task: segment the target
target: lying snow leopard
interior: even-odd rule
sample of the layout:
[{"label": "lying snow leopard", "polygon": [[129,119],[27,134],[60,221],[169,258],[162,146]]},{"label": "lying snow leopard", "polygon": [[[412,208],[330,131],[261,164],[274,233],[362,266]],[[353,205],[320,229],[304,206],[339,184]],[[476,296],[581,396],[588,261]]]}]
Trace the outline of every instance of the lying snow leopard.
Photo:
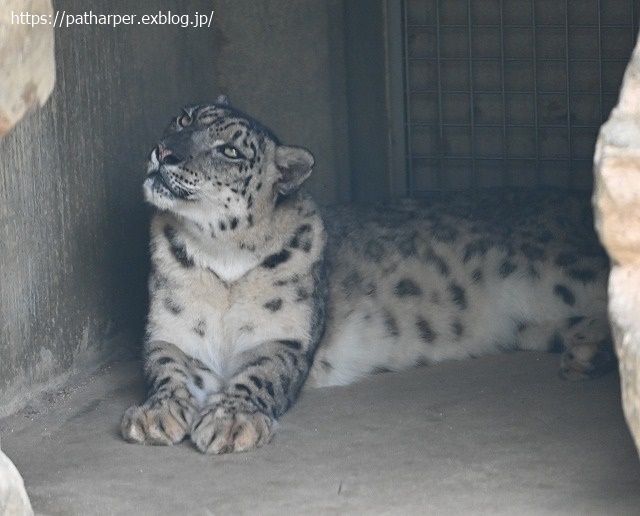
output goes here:
[{"label": "lying snow leopard", "polygon": [[121,424],[123,436],[131,442],[170,445],[189,437],[200,451],[215,454],[248,450],[270,441],[278,418],[292,406],[304,385],[345,385],[372,373],[514,349],[562,351],[561,376],[574,380],[596,377],[615,367],[606,315],[607,261],[592,232],[589,204],[567,194],[520,192],[498,197],[491,193],[474,196],[458,194],[425,204],[410,202],[387,208],[321,210],[298,189],[311,173],[315,158],[304,148],[282,145],[272,132],[234,108],[222,96],[216,103],[185,108],[151,154],[144,189],[146,200],[158,209],[151,226],[150,308],[144,353],[149,395],[144,404],[127,409]]}]

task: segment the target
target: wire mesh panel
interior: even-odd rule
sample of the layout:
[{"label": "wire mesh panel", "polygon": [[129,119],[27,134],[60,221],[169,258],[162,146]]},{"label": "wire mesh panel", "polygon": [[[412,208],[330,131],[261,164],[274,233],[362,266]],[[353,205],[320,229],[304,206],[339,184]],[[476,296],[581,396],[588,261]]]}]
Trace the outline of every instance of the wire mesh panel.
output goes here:
[{"label": "wire mesh panel", "polygon": [[592,187],[592,158],[597,132],[616,102],[623,74],[636,39],[639,0],[404,0],[404,12],[407,161],[409,194],[416,196],[432,191],[501,186],[548,186],[587,189]]}]

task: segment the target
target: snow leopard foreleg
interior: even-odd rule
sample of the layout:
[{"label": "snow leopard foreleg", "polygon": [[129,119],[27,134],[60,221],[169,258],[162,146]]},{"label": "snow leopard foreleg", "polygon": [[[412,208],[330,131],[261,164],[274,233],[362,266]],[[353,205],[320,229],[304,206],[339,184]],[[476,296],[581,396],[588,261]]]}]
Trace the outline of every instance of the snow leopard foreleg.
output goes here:
[{"label": "snow leopard foreleg", "polygon": [[129,441],[143,444],[166,445],[178,443],[186,437],[199,411],[198,403],[193,393],[195,387],[203,387],[205,383],[209,384],[216,383],[217,379],[213,377],[213,373],[205,367],[198,368],[198,363],[174,345],[163,341],[147,342],[145,349],[145,375],[149,390],[148,397],[142,405],[130,407],[124,414],[121,424],[122,436]]},{"label": "snow leopard foreleg", "polygon": [[279,340],[260,345],[256,350],[245,357],[244,363],[239,370],[227,383],[227,388],[222,392],[211,396],[199,420],[195,422],[191,430],[191,439],[200,452],[216,454],[244,451],[258,447],[269,442],[274,434],[277,418],[286,412],[296,400],[310,368],[312,353],[300,340]]}]

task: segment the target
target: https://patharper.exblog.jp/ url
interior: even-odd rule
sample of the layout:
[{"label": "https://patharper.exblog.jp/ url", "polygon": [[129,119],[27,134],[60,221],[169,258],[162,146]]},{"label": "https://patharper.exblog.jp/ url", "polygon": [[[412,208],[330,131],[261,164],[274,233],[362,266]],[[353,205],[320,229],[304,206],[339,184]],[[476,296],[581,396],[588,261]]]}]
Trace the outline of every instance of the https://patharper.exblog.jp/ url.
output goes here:
[{"label": "https://patharper.exblog.jp/ url", "polygon": [[214,10],[207,13],[178,14],[171,11],[160,11],[154,14],[98,14],[91,11],[80,13],[69,13],[65,11],[57,11],[52,14],[37,14],[21,11],[11,11],[11,24],[29,25],[33,27],[40,25],[52,25],[58,28],[68,28],[85,25],[106,25],[114,27],[132,25],[170,25],[179,26],[184,28],[191,27],[195,28],[210,27],[214,14]]}]

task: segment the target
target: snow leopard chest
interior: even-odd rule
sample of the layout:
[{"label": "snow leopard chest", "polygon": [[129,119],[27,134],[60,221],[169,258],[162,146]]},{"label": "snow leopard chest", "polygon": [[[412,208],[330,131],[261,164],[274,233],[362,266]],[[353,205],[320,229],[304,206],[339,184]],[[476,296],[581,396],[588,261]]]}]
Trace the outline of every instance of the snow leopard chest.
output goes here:
[{"label": "snow leopard chest", "polygon": [[[276,240],[269,251],[258,254],[240,247],[235,254],[226,251],[222,255],[195,249],[194,243],[175,228],[175,222],[159,215],[154,222],[152,233],[152,273],[150,279],[150,309],[147,329],[148,339],[175,343],[187,354],[201,361],[221,376],[227,376],[237,359],[265,342],[302,338],[308,335],[312,316],[317,277],[314,266],[322,255],[322,246],[318,241],[314,250],[312,225],[303,221],[293,232],[293,236]],[[316,236],[321,239],[323,231],[317,227]],[[307,239],[301,237],[301,226]],[[232,276],[224,276],[229,271],[234,272]]]}]

